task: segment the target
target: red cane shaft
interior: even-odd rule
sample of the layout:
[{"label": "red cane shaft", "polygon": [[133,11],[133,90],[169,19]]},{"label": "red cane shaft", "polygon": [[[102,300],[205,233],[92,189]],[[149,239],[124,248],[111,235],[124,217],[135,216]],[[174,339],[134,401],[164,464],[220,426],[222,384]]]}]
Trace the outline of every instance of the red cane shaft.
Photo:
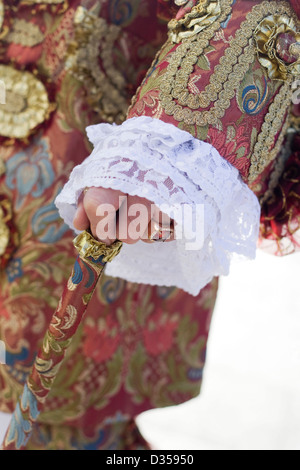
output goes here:
[{"label": "red cane shaft", "polygon": [[80,325],[98,281],[102,274],[107,261],[111,261],[119,252],[122,245],[120,241],[109,247],[94,240],[89,233],[85,232],[75,240],[75,246],[79,249],[79,254],[70,277],[45,335],[31,372],[24,387],[23,392],[18,402],[2,445],[2,450],[21,450],[25,448],[33,429],[34,424],[42,410],[55,380],[70,344]]}]

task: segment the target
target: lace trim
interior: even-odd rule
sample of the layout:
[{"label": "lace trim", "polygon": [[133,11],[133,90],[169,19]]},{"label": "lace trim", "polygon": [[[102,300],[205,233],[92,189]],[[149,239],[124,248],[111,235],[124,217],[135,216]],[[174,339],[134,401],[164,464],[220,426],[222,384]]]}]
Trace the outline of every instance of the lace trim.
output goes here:
[{"label": "lace trim", "polygon": [[[251,259],[255,257],[259,229],[260,207],[257,198],[241,179],[237,170],[224,159],[219,154],[211,145],[195,139],[189,134],[161,121],[146,116],[128,120],[120,126],[103,124],[87,128],[89,138],[94,145],[94,151],[83,163],[74,169],[68,182],[55,202],[63,219],[71,228],[78,198],[85,186],[96,186],[117,189],[129,194],[147,198],[156,204],[177,221],[184,237],[174,243],[147,245],[141,242],[135,245],[125,245],[121,253],[106,270],[108,274],[124,278],[132,282],[179,287],[195,296],[215,276],[228,275],[232,254],[236,253]],[[191,208],[191,216],[197,223],[196,239],[192,240],[193,231],[188,223],[191,219],[182,217],[181,209],[187,204]],[[196,248],[195,242],[200,232],[202,236],[202,248]],[[197,212],[199,207],[203,207],[203,214]]]}]

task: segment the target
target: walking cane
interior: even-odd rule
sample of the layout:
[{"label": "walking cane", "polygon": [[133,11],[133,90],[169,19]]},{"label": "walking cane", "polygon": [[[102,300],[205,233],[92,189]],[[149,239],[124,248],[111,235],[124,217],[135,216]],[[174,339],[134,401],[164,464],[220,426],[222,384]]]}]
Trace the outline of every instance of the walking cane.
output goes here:
[{"label": "walking cane", "polygon": [[110,246],[95,240],[89,232],[85,231],[74,240],[74,245],[78,251],[78,255],[70,277],[43,340],[42,345],[37,355],[31,372],[27,380],[16,407],[2,445],[2,450],[21,450],[25,448],[33,429],[34,424],[42,410],[65,356],[67,350],[81,322],[99,279],[107,262],[111,262],[119,253],[123,243],[117,240]]}]

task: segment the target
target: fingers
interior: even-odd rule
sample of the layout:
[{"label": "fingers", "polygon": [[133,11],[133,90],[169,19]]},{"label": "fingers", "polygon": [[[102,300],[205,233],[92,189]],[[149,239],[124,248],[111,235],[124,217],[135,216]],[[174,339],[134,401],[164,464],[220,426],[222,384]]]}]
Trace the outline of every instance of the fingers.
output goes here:
[{"label": "fingers", "polygon": [[117,224],[117,238],[127,244],[132,244],[136,243],[144,237],[151,219],[151,209],[152,203],[146,199],[135,196],[128,196],[120,209]]},{"label": "fingers", "polygon": [[99,188],[90,188],[85,194],[83,200],[83,206],[87,217],[89,221],[89,226],[93,236],[108,245],[112,244],[117,238],[117,234],[116,230],[117,224],[117,214],[123,201],[126,199],[126,195],[120,191],[116,191],[111,189]]},{"label": "fingers", "polygon": [[[89,228],[94,237],[110,246],[117,239],[128,244],[133,244],[141,240],[147,243],[154,243],[150,238],[157,231],[170,241],[174,239],[172,228],[173,223],[167,215],[162,213],[154,204],[146,199],[135,196],[130,196],[121,192],[110,189],[98,188],[92,187],[82,194],[78,202],[78,206],[73,223],[77,230],[85,230]],[[159,229],[159,224],[167,229],[162,232]],[[160,236],[156,234],[154,238],[159,241]]]},{"label": "fingers", "polygon": [[80,197],[78,203],[78,205],[73,221],[74,228],[80,231],[86,230],[89,228],[90,224],[89,220],[86,214],[83,204],[83,196],[84,198],[83,192]]}]

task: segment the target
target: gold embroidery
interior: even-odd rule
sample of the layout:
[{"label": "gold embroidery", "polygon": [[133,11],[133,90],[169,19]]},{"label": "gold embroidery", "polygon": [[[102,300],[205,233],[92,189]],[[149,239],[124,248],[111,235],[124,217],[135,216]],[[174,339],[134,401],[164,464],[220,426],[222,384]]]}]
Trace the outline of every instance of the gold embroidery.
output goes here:
[{"label": "gold embroidery", "polygon": [[[210,27],[194,38],[184,40],[177,48],[171,57],[167,71],[162,79],[160,88],[161,92],[160,97],[162,106],[167,114],[173,116],[177,121],[192,125],[202,126],[209,125],[217,125],[220,118],[224,117],[226,111],[235,95],[240,82],[256,59],[256,50],[253,38],[253,33],[264,17],[269,14],[280,14],[293,15],[292,9],[286,2],[276,3],[265,2],[255,6],[247,16],[246,21],[242,23],[241,27],[230,41],[229,45],[219,63],[216,67],[205,90],[196,95],[188,92],[188,86],[189,80],[196,64],[220,26],[221,22],[225,21],[231,11],[232,1],[225,0],[221,1],[222,9],[222,14]],[[207,108],[214,103],[210,110],[198,111]]]},{"label": "gold embroidery", "polygon": [[40,81],[31,73],[18,71],[9,66],[0,65],[0,76],[5,85],[6,91],[6,103],[0,106],[0,135],[4,137],[23,139],[29,136],[34,129],[48,118],[53,109],[53,104],[49,103],[47,92],[42,82]]},{"label": "gold embroidery", "polygon": [[75,17],[75,40],[69,49],[69,56],[67,62],[67,67],[75,78],[84,84],[88,97],[89,103],[95,111],[99,114],[101,119],[110,122],[123,122],[126,116],[128,105],[126,94],[126,82],[122,74],[117,70],[113,61],[113,52],[114,44],[120,35],[121,29],[115,25],[109,25],[103,18],[99,18],[83,7],[79,7],[76,12]]},{"label": "gold embroidery", "polygon": [[[249,176],[249,183],[253,183],[256,179],[263,171],[278,155],[288,128],[290,124],[290,111],[292,99],[292,80],[290,79],[284,83],[269,108],[268,114],[266,115],[251,158],[251,164]],[[276,144],[274,147],[274,142],[278,133],[280,133],[276,140]]]},{"label": "gold embroidery", "polygon": [[19,44],[26,47],[33,47],[39,44],[44,40],[44,36],[39,27],[31,22],[28,22],[22,19],[23,20],[16,20],[13,25],[13,28],[6,37],[4,41],[11,43]]},{"label": "gold embroidery", "polygon": [[[217,20],[221,13],[221,9],[220,0],[213,1],[205,0],[199,0],[196,6],[193,7],[190,12],[185,15],[183,19],[178,20],[174,19],[169,22],[169,36],[173,43],[178,43],[184,39],[192,37],[205,29]],[[183,6],[183,3],[179,4]]]},{"label": "gold embroidery", "polygon": [[289,49],[289,53],[293,56],[299,57],[300,59],[300,37],[298,34],[297,37],[297,41],[299,42],[291,44],[290,48]]},{"label": "gold embroidery", "polygon": [[[188,85],[192,74],[200,56],[204,54],[212,38],[230,13],[232,2],[224,0],[220,2],[223,11],[217,20],[195,37],[184,39],[182,42],[170,56],[168,68],[161,80],[160,95],[161,104],[167,114],[173,116],[175,120],[190,125],[196,125],[202,127],[209,125],[216,126],[229,108],[239,86],[245,75],[257,58],[256,44],[253,38],[254,33],[265,18],[271,15],[285,19],[289,25],[299,25],[298,21],[290,6],[287,2],[264,2],[254,6],[233,38],[229,40],[229,45],[219,63],[215,68],[210,78],[210,82],[202,92],[195,94],[189,92]],[[250,183],[255,181],[258,176],[278,154],[288,127],[287,111],[290,107],[292,95],[292,81],[286,76],[287,80],[282,86],[270,107],[264,122],[251,158]]]},{"label": "gold embroidery", "polygon": [[97,262],[101,256],[103,262],[111,262],[120,252],[122,248],[123,244],[121,241],[117,240],[111,245],[108,246],[104,243],[97,240],[88,232],[84,231],[75,238],[73,242],[74,245],[78,251],[79,255],[82,259],[88,260],[90,258],[96,262]]},{"label": "gold embroidery", "polygon": [[[258,59],[262,66],[267,69],[269,77],[272,79],[286,80],[289,75],[300,75],[300,53],[299,49],[300,43],[300,35],[296,29],[296,25],[292,18],[290,18],[285,15],[276,15],[272,16],[269,16],[262,21],[255,31],[254,36],[256,41],[258,52]],[[295,43],[291,45],[289,53],[291,59],[293,54],[295,54],[295,58],[289,63],[286,62],[279,57],[276,47],[278,46],[277,41],[281,35],[289,35],[294,38]]]}]

